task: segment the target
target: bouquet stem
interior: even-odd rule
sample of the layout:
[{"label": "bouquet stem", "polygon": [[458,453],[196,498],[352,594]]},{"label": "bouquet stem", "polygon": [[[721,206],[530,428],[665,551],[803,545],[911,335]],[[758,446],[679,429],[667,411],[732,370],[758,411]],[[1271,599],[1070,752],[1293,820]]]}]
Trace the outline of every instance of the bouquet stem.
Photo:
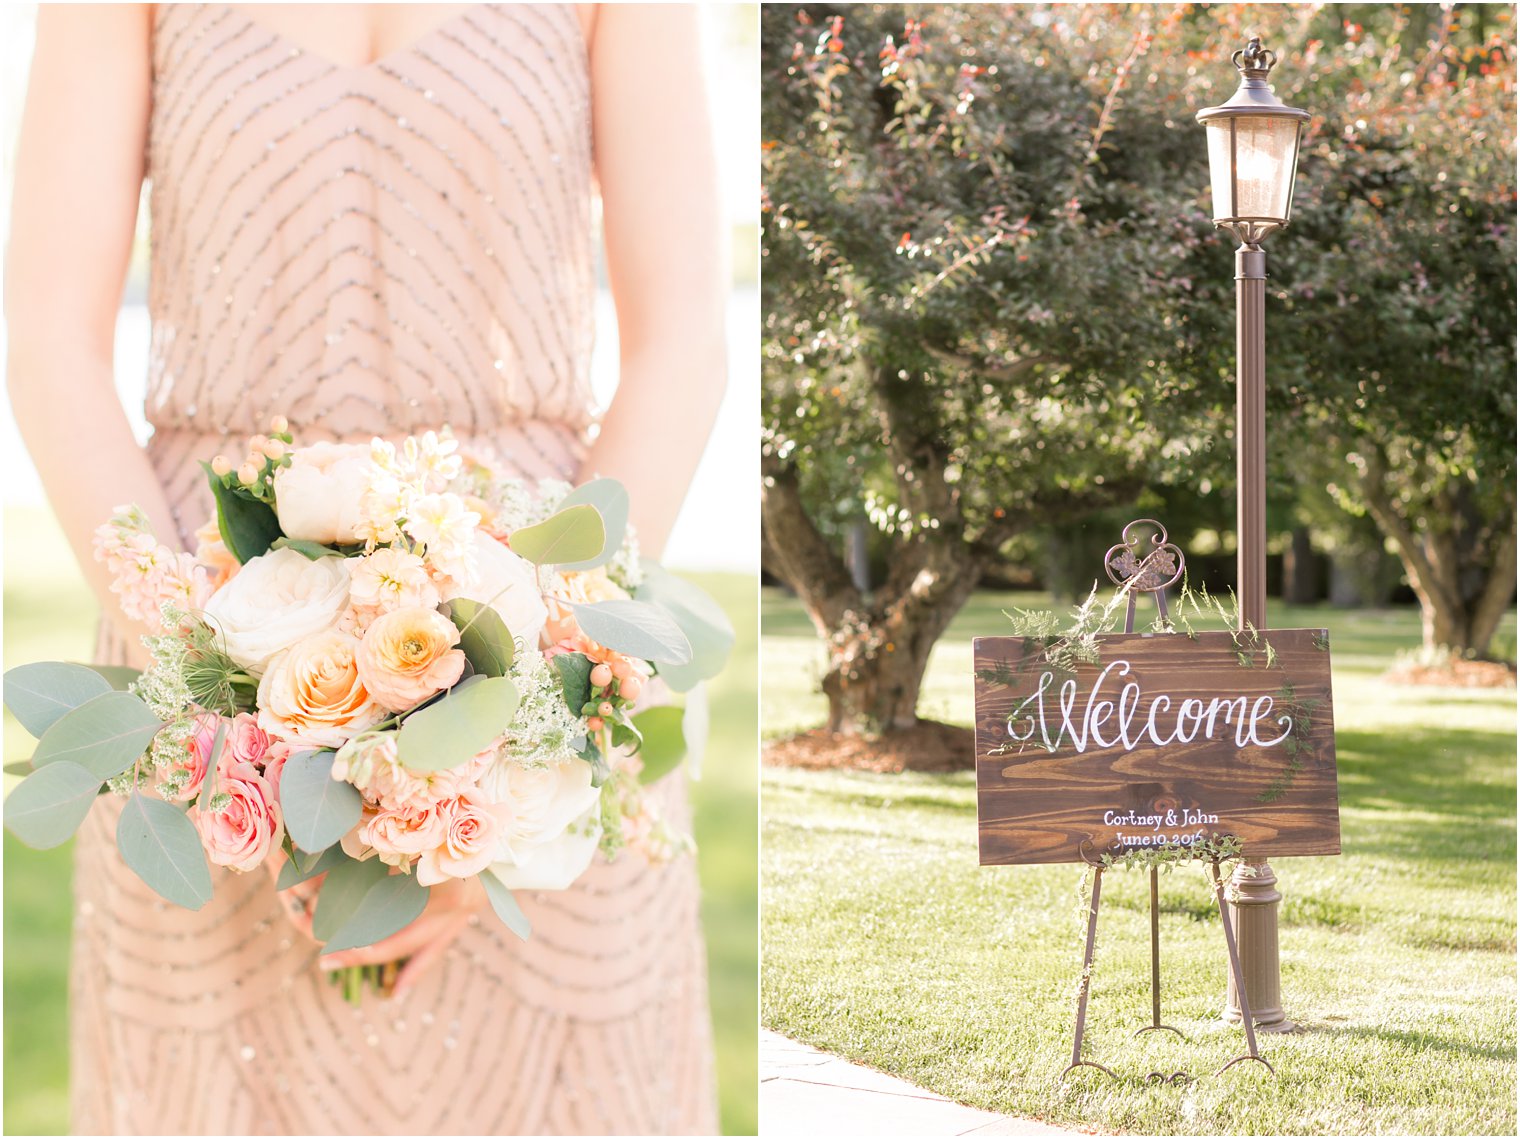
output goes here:
[{"label": "bouquet stem", "polygon": [[366,989],[373,990],[386,1000],[392,996],[403,961],[393,961],[380,964],[350,966],[329,974],[331,981],[340,988],[345,1001],[356,1007],[360,1004]]}]

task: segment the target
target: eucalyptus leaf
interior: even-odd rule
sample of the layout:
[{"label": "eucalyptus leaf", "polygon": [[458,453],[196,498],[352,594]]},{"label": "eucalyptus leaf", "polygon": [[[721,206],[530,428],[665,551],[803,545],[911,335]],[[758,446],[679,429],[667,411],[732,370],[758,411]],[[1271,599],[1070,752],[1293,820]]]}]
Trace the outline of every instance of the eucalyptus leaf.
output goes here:
[{"label": "eucalyptus leaf", "polygon": [[320,889],[312,923],[312,934],[317,940],[327,941],[342,929],[354,915],[370,889],[389,875],[389,867],[376,857],[362,862],[345,856],[329,869]]},{"label": "eucalyptus leaf", "polygon": [[418,883],[414,875],[397,873],[383,878],[369,888],[350,917],[326,942],[324,949],[327,953],[374,944],[400,931],[422,914],[428,900],[429,890]]},{"label": "eucalyptus leaf", "polygon": [[95,697],[111,690],[111,684],[93,669],[83,665],[59,662],[37,662],[12,668],[4,673],[4,704],[33,737],[40,738],[61,716]]},{"label": "eucalyptus leaf", "polygon": [[187,816],[171,804],[135,792],[128,800],[119,820],[116,834],[118,846],[125,862],[151,889],[170,902],[192,910],[200,910],[212,898],[212,881],[199,834]]},{"label": "eucalyptus leaf", "polygon": [[103,780],[119,775],[143,754],[163,724],[141,699],[129,693],[107,690],[58,718],[40,738],[32,762],[37,769],[59,760],[77,763]]},{"label": "eucalyptus leaf", "polygon": [[34,769],[29,760],[5,764],[3,769],[6,774],[18,776],[26,776],[32,773]]},{"label": "eucalyptus leaf", "polygon": [[559,509],[577,505],[589,505],[596,508],[602,519],[605,533],[602,550],[594,556],[574,562],[560,561],[560,568],[570,570],[589,570],[604,564],[615,556],[625,540],[630,506],[628,493],[619,481],[608,478],[600,478],[587,483],[573,490],[560,504]]},{"label": "eucalyptus leaf", "polygon": [[635,595],[636,599],[657,605],[669,615],[681,629],[691,647],[691,660],[686,663],[668,663],[660,668],[660,675],[674,691],[688,691],[703,680],[712,679],[722,670],[735,643],[735,632],[727,615],[712,597],[695,585],[670,573],[652,561],[645,560],[642,564],[644,578]]},{"label": "eucalyptus leaf", "polygon": [[141,670],[125,666],[98,664],[92,664],[87,666],[92,671],[104,678],[113,690],[125,691],[142,676]]},{"label": "eucalyptus leaf", "polygon": [[448,603],[448,615],[461,633],[460,647],[476,673],[489,677],[508,676],[515,650],[512,634],[499,614],[484,603],[464,598],[456,598]]},{"label": "eucalyptus leaf", "polygon": [[276,890],[283,891],[328,871],[347,857],[339,846],[334,845],[308,859],[288,858],[282,866],[276,879]]},{"label": "eucalyptus leaf", "polygon": [[568,603],[581,630],[594,641],[617,652],[665,665],[681,665],[691,661],[691,645],[677,623],[660,607],[646,602],[619,599],[590,604]]},{"label": "eucalyptus leaf", "polygon": [[670,706],[661,706],[646,710],[632,720],[644,738],[638,754],[643,766],[640,775],[641,783],[651,783],[675,769],[686,754],[686,744],[682,728],[682,709]]},{"label": "eucalyptus leaf", "polygon": [[297,752],[288,758],[280,776],[280,798],[286,826],[296,847],[308,853],[315,853],[331,847],[359,821],[362,811],[361,798],[357,788],[332,776],[335,753],[329,750]]},{"label": "eucalyptus leaf", "polygon": [[509,727],[518,706],[519,694],[509,677],[475,678],[471,685],[458,687],[437,703],[407,717],[397,735],[397,756],[402,765],[414,772],[425,773],[453,768],[469,761]]},{"label": "eucalyptus leaf", "polygon": [[566,704],[576,716],[580,716],[582,708],[590,699],[591,687],[589,677],[594,666],[587,656],[580,653],[560,653],[551,658],[560,675]]},{"label": "eucalyptus leaf", "polygon": [[82,823],[95,799],[103,781],[81,766],[66,761],[52,764],[29,775],[13,790],[4,802],[4,824],[25,844],[36,849],[51,849],[67,841]]},{"label": "eucalyptus leaf", "polygon": [[267,503],[247,496],[224,485],[222,479],[212,471],[209,464],[202,462],[201,466],[206,472],[216,506],[219,532],[225,546],[241,564],[245,564],[253,558],[267,553],[273,544],[282,534],[274,508]]},{"label": "eucalyptus leaf", "polygon": [[562,564],[593,558],[601,553],[606,539],[606,531],[601,515],[594,506],[582,504],[559,510],[541,523],[517,529],[511,533],[509,544],[511,551],[537,565]]},{"label": "eucalyptus leaf", "polygon": [[527,940],[531,933],[531,925],[511,892],[489,868],[479,876],[485,888],[486,894],[493,910],[503,923],[522,940]]}]

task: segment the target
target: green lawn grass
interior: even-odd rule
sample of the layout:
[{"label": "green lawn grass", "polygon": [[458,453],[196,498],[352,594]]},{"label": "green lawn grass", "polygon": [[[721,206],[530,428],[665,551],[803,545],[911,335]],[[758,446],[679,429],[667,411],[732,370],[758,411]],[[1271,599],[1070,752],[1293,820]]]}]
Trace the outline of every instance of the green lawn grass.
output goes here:
[{"label": "green lawn grass", "polygon": [[[753,579],[740,574],[697,575],[696,579],[720,601],[735,625],[738,641],[729,668],[710,688],[713,727],[701,780],[692,786],[718,1062],[722,1127],[729,1134],[754,1134],[757,1126],[757,1024],[756,615]],[[4,1119],[6,1134],[65,1134],[68,1126],[66,988],[71,902],[71,846],[44,853],[27,850],[6,834],[4,850]],[[6,512],[4,667],[41,659],[89,659],[95,611],[60,533],[46,512],[11,509]],[[29,755],[32,741],[7,711],[4,730],[6,761]]]},{"label": "green lawn grass", "polygon": [[[1331,628],[1343,850],[1338,858],[1279,860],[1283,1005],[1303,1033],[1260,1038],[1278,1079],[1249,1064],[1215,1079],[1207,1074],[1244,1048],[1241,1032],[1221,1025],[1225,964],[1222,931],[1203,872],[1195,865],[1160,878],[1164,1019],[1188,1033],[1186,1045],[1165,1034],[1129,1035],[1149,1020],[1148,889],[1142,873],[1106,877],[1086,1053],[1124,1074],[1120,1083],[1086,1069],[1061,1086],[1056,1078],[1069,1059],[1083,931],[1077,866],[984,868],[977,866],[974,776],[764,770],[762,1019],[767,1027],[976,1106],[1060,1123],[1159,1134],[1515,1133],[1515,692],[1399,688],[1378,679],[1396,650],[1419,644],[1414,612],[1272,608],[1271,625]],[[818,723],[825,705],[813,689],[822,657],[796,602],[769,590],[762,598],[763,724],[771,737]],[[971,722],[970,636],[1006,632],[1002,608],[1044,605],[1036,594],[977,595],[935,650],[920,712],[960,724]],[[1179,1069],[1207,1077],[1186,1087],[1146,1085],[1145,1073]]]}]

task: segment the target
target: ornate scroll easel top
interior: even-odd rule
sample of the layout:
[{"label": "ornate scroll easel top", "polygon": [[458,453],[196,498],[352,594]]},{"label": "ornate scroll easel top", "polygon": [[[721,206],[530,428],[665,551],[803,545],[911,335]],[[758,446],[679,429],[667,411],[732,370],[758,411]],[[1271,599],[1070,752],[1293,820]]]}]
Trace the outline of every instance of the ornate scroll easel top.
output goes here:
[{"label": "ornate scroll easel top", "polygon": [[1124,527],[1121,543],[1110,548],[1105,556],[1105,569],[1113,584],[1128,587],[1131,592],[1154,592],[1165,589],[1181,580],[1185,567],[1185,559],[1181,549],[1169,542],[1166,528],[1153,519],[1136,519]]}]

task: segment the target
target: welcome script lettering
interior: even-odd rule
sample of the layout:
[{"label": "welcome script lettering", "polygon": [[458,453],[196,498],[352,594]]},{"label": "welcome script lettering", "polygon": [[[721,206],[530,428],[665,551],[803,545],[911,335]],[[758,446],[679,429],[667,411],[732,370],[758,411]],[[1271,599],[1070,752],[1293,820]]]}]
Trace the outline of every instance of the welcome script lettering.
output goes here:
[{"label": "welcome script lettering", "polygon": [[[1127,753],[1147,741],[1156,746],[1228,738],[1232,729],[1236,748],[1251,746],[1270,748],[1282,744],[1293,732],[1291,715],[1273,715],[1275,701],[1271,695],[1245,697],[1184,698],[1173,711],[1174,700],[1166,694],[1154,695],[1143,717],[1138,714],[1143,699],[1139,682],[1131,680],[1121,685],[1116,698],[1107,698],[1102,693],[1111,676],[1119,680],[1130,675],[1131,667],[1127,660],[1117,660],[1109,664],[1084,693],[1075,678],[1066,679],[1050,701],[1046,699],[1056,681],[1054,672],[1044,671],[1034,692],[1018,703],[1007,716],[1007,733],[1016,744],[1038,740],[1049,752],[1056,752],[1066,739],[1079,755],[1087,751],[1090,742],[1100,749],[1122,748]],[[1282,727],[1279,735],[1263,738],[1276,727]]]}]

